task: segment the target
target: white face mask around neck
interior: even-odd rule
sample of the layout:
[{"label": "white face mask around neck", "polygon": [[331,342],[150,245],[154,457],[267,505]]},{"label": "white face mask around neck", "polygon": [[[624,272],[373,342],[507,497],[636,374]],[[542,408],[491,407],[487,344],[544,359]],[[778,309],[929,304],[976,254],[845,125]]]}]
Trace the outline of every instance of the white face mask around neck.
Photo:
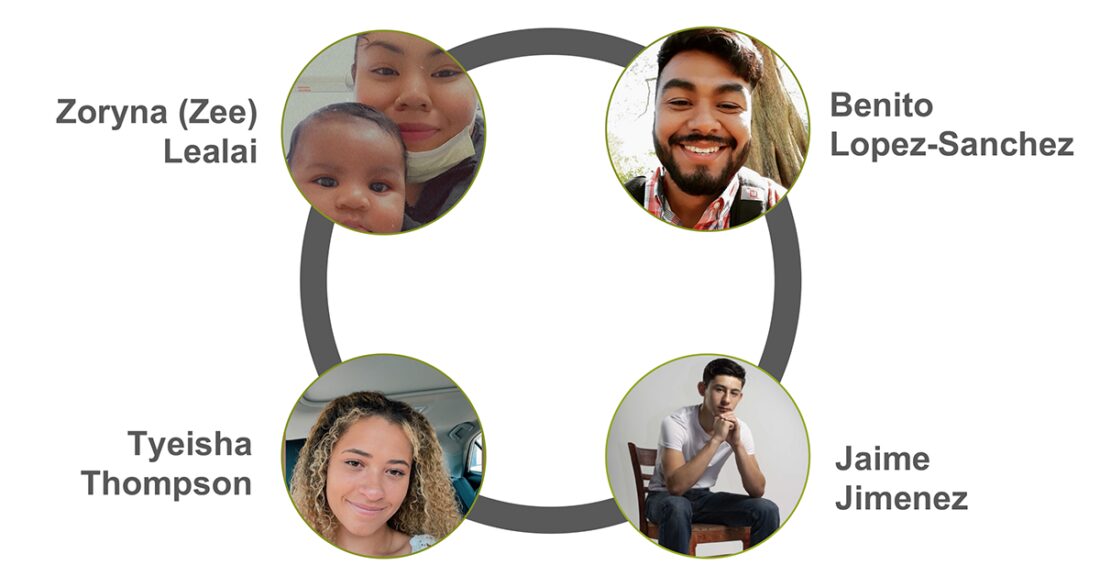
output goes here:
[{"label": "white face mask around neck", "polygon": [[473,120],[469,125],[442,145],[432,150],[417,152],[410,151],[407,155],[407,181],[411,183],[421,183],[426,182],[438,176],[467,158],[475,154],[475,149],[472,139]]}]

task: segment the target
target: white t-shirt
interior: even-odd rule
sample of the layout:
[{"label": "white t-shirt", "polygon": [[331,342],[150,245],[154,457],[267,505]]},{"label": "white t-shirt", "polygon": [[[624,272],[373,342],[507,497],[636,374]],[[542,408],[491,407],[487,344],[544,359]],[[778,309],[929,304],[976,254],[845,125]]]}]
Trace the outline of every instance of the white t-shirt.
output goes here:
[{"label": "white t-shirt", "polygon": [[[667,491],[665,484],[660,450],[668,449],[679,450],[683,455],[685,462],[690,460],[703,449],[710,438],[710,434],[704,431],[699,420],[700,405],[683,407],[662,420],[658,443],[659,449],[657,461],[649,486],[649,491]],[[727,460],[734,452],[728,442],[723,442],[718,448],[703,474],[691,488],[710,488],[715,485],[720,471]],[[746,423],[738,417],[740,428],[740,439],[748,454],[755,454],[753,437],[751,431]]]},{"label": "white t-shirt", "polygon": [[435,538],[430,535],[413,535],[410,539],[411,554],[425,549],[435,544],[436,542]]}]

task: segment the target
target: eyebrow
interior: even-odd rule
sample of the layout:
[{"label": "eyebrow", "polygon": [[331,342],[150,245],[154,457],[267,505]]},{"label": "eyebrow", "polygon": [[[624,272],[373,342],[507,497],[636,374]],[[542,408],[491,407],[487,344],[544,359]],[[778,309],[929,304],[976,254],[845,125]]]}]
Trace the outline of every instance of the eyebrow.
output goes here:
[{"label": "eyebrow", "polygon": [[389,165],[382,167],[381,173],[391,173],[395,175],[404,175],[407,170],[403,164],[400,168]]},{"label": "eyebrow", "polygon": [[[399,55],[405,55],[405,50],[395,44],[383,41],[370,41],[368,40],[362,49],[365,50],[377,46]],[[427,54],[430,58],[444,53],[442,48],[437,47]]]},{"label": "eyebrow", "polygon": [[745,91],[745,88],[742,84],[733,82],[735,83],[726,83],[721,85],[717,87],[716,92],[721,93],[730,93],[732,92],[741,93]]},{"label": "eyebrow", "polygon": [[367,50],[373,47],[378,47],[383,48],[394,53],[403,55],[406,52],[400,47],[391,43],[383,41],[372,41],[368,40],[363,47],[363,50]]},{"label": "eyebrow", "polygon": [[[695,92],[698,89],[694,83],[682,79],[674,78],[668,80],[661,89],[662,94],[667,90],[677,88]],[[716,87],[715,92],[720,94],[733,93],[741,93],[745,92],[745,87],[741,83],[733,82],[722,84]]]},{"label": "eyebrow", "polygon": [[406,172],[405,168],[403,165],[399,168],[389,165],[378,166],[372,175],[375,177],[383,177],[396,178],[399,176],[404,177]]},{"label": "eyebrow", "polygon": [[302,167],[311,170],[322,170],[328,172],[343,172],[343,167],[323,162],[313,162]]},{"label": "eyebrow", "polygon": [[668,80],[661,88],[662,93],[670,89],[678,88],[693,91],[697,88],[693,83],[685,80],[673,78]]},{"label": "eyebrow", "polygon": [[[373,455],[367,452],[358,449],[352,448],[348,448],[350,449],[345,449],[342,453],[350,452],[354,454],[369,458],[373,458]],[[411,468],[411,464],[403,459],[392,459],[387,462],[393,464],[402,464],[406,466]]]}]

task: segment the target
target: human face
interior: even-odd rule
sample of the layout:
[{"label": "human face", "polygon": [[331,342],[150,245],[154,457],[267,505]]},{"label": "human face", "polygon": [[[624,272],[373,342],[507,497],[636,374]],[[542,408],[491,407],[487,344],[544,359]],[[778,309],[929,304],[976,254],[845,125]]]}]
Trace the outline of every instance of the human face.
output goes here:
[{"label": "human face", "polygon": [[698,384],[699,392],[704,398],[704,406],[714,417],[733,413],[742,398],[743,380],[727,375],[717,375],[708,383],[701,382]]},{"label": "human face", "polygon": [[379,535],[391,517],[399,510],[407,495],[413,463],[412,446],[402,427],[378,416],[373,416],[359,420],[350,426],[344,434],[334,445],[328,466],[326,492],[328,505],[339,522],[336,539],[343,541]]},{"label": "human face", "polygon": [[722,192],[745,162],[751,142],[751,101],[750,84],[736,74],[728,63],[716,56],[700,51],[686,51],[678,54],[670,60],[660,74],[653,134],[656,154],[675,184],[685,193],[700,196],[716,196]]},{"label": "human face", "polygon": [[476,95],[472,83],[458,63],[439,47],[421,38],[398,32],[372,32],[357,40],[356,59],[353,69],[357,102],[376,108],[398,124],[408,150],[418,152],[434,150],[455,136],[473,121]]},{"label": "human face", "polygon": [[405,171],[404,154],[396,138],[368,120],[352,117],[335,117],[315,119],[300,135],[290,166],[293,179],[312,206],[328,218],[344,226],[358,231],[378,233],[395,233],[401,231],[405,204]]}]

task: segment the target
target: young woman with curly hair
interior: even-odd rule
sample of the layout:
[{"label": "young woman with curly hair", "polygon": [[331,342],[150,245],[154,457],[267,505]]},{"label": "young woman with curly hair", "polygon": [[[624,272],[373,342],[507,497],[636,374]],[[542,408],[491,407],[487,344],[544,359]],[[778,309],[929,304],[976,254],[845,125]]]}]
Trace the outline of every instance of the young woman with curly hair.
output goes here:
[{"label": "young woman with curly hair", "polygon": [[461,520],[450,479],[444,468],[442,451],[431,425],[425,417],[403,402],[391,400],[376,392],[356,392],[333,400],[322,412],[309,434],[295,467],[291,487],[293,501],[306,522],[325,539],[350,552],[370,556],[401,556],[421,550],[449,534]]}]

